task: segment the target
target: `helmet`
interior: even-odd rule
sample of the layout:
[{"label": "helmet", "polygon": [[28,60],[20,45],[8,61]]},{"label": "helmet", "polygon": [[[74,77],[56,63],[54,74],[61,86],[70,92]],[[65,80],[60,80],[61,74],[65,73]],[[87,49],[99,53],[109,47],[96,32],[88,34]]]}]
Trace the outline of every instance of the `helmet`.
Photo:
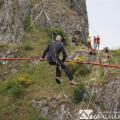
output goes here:
[{"label": "helmet", "polygon": [[55,40],[60,41],[62,40],[62,36],[61,35],[57,35],[55,39]]}]

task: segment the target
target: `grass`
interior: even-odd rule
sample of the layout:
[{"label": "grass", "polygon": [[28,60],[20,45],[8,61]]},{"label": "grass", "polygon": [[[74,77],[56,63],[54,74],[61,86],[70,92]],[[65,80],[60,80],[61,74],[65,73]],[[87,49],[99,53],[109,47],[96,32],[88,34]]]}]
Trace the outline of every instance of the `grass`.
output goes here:
[{"label": "grass", "polygon": [[[79,103],[83,101],[89,101],[91,99],[91,95],[90,91],[87,90],[84,84],[80,84],[77,89],[76,88],[73,95],[74,101],[75,103]],[[93,95],[92,98],[93,100]]]},{"label": "grass", "polygon": [[120,65],[120,49],[116,50],[115,49],[112,53],[112,57],[114,58],[112,61],[112,62],[117,64]]},{"label": "grass", "polygon": [[[19,65],[21,62],[21,66],[19,66],[19,72],[18,72],[14,74],[9,74],[5,81],[1,81],[0,84],[0,116],[1,120],[5,120],[7,117],[7,120],[34,120],[48,120],[45,118],[40,118],[38,112],[34,110],[31,106],[31,101],[34,99],[39,99],[43,97],[48,98],[54,97],[58,95],[61,90],[55,81],[55,67],[53,66],[47,65],[49,64],[45,62],[41,62],[39,63],[34,65],[30,65],[28,61],[19,61]],[[39,28],[40,27],[33,26],[33,28],[28,32],[23,40],[23,41],[19,47],[17,45],[12,47],[12,49],[17,48],[20,52],[20,56],[26,57],[37,56],[42,56],[43,51],[49,41],[49,37],[48,30]],[[66,92],[72,95],[74,89],[70,89],[72,88],[68,85],[68,81],[67,79],[63,77],[64,82],[64,86],[63,86]],[[26,78],[28,82],[32,81],[32,84],[28,86],[24,86],[21,82],[19,84],[18,82],[21,78],[22,75],[22,82],[25,82]],[[16,62],[12,62],[13,67],[15,64],[16,66]],[[4,70],[4,66],[2,70],[1,72],[5,71]],[[5,68],[6,72],[7,68]],[[9,47],[6,48],[9,49]]]},{"label": "grass", "polygon": [[[32,108],[31,101],[34,99],[40,99],[44,97],[49,99],[49,98],[57,96],[61,91],[60,87],[56,83],[54,79],[55,77],[55,66],[51,66],[46,62],[41,62],[37,64],[31,65],[30,62],[26,61],[20,61],[19,64],[22,63],[19,67],[19,71],[16,73],[10,73],[6,79],[5,81],[0,81],[0,120],[11,120],[41,120],[47,120],[47,118],[42,118],[38,117],[39,115],[38,111]],[[31,30],[27,33],[23,41],[19,47],[14,45],[15,46],[10,47],[10,49],[18,48],[20,52],[20,56],[25,57],[38,56],[42,56],[43,51],[50,39],[48,30],[40,28],[36,26],[33,26]],[[78,76],[76,72],[75,77],[75,79],[79,82],[83,83],[87,81],[91,78],[96,77],[97,81],[102,81],[103,70],[99,69],[94,69],[95,67],[82,66],[78,66],[80,67],[79,72],[80,72]],[[69,96],[75,97],[75,100],[77,100],[77,104],[83,100],[82,95],[80,97],[79,91],[76,91],[76,87],[74,87],[70,86],[68,81],[66,77],[63,74],[63,86],[65,93],[71,95]],[[85,94],[86,88],[80,86],[80,90]],[[113,59],[118,63],[119,61],[119,57],[114,57],[116,58]],[[6,46],[1,46],[0,48],[2,49],[6,48]],[[2,72],[7,68],[3,67],[1,72]],[[69,51],[71,50],[70,46],[67,47]],[[13,66],[17,64],[14,62],[10,64],[14,65]],[[9,46],[7,46],[7,49],[9,49]],[[114,56],[117,56],[115,52]],[[119,56],[119,51],[117,54]],[[26,87],[26,83],[27,81],[27,86]],[[29,82],[30,84],[29,86],[28,84]],[[91,84],[93,85],[92,81]],[[97,75],[94,74],[97,73]],[[80,78],[81,75],[81,80]],[[20,83],[17,82],[19,81]]]}]

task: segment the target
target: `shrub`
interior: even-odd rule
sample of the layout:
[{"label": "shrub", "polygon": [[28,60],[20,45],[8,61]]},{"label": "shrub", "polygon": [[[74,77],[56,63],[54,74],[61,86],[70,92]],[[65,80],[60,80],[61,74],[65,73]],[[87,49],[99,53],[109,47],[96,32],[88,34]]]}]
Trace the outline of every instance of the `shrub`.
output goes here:
[{"label": "shrub", "polygon": [[91,72],[91,68],[88,68],[86,65],[82,67],[77,70],[79,71],[76,75],[78,74],[83,77],[84,77],[90,74]]},{"label": "shrub", "polygon": [[77,56],[75,59],[75,61],[85,62],[86,60],[86,58],[85,57]]},{"label": "shrub", "polygon": [[89,91],[89,89],[88,91],[84,84],[80,84],[78,88],[76,89],[75,90],[73,95],[74,99],[75,104],[76,103],[79,103],[83,101],[83,100],[86,101],[90,100],[91,99],[91,95],[93,100],[94,96],[94,94],[92,97],[91,93]]},{"label": "shrub", "polygon": [[16,84],[13,86],[12,87],[10,90],[11,95],[15,96],[16,97],[21,97],[19,96],[23,95],[24,91],[24,88],[20,85]]},{"label": "shrub", "polygon": [[0,93],[5,93],[6,95],[6,93],[13,96],[14,97],[19,97],[23,95],[25,91],[25,87],[27,87],[31,85],[32,84],[33,84],[32,80],[30,80],[27,74],[23,74],[25,75],[21,75],[21,76],[16,79],[18,80],[14,80],[6,82],[2,88],[0,89]]},{"label": "shrub", "polygon": [[8,45],[1,44],[0,46],[0,50],[3,50],[8,48]]},{"label": "shrub", "polygon": [[64,45],[68,44],[67,43],[68,37],[66,33],[64,32],[65,31],[60,28],[57,27],[55,28],[50,29],[49,34],[49,36],[51,40],[55,40],[55,39],[57,35],[61,35],[64,39],[63,40]]},{"label": "shrub", "polygon": [[[67,64],[72,71],[75,72],[76,68],[78,70],[81,66],[85,66],[82,64],[77,64],[73,61],[69,62]],[[76,56],[75,61],[83,62],[87,60],[83,57],[77,57]]]},{"label": "shrub", "polygon": [[[91,67],[88,67],[88,65],[80,64],[79,64],[72,62],[68,62],[68,64],[67,64],[73,73],[76,73],[76,76],[80,75],[84,77],[89,74],[91,73]],[[75,61],[84,62],[86,61],[86,58],[84,57],[77,57],[76,56]]]},{"label": "shrub", "polygon": [[29,85],[33,84],[33,81],[29,79],[29,76],[27,75],[21,75],[18,79],[18,81],[17,82],[22,85],[27,86],[31,86]]},{"label": "shrub", "polygon": [[19,96],[23,95],[24,91],[23,85],[22,87],[21,85],[16,83],[17,82],[8,82],[5,88],[5,92],[6,90],[8,94],[13,96],[16,97],[21,97]]},{"label": "shrub", "polygon": [[27,51],[31,51],[35,49],[33,47],[29,45],[25,45],[24,47],[23,45],[23,49]]},{"label": "shrub", "polygon": [[31,23],[31,19],[30,16],[28,16],[24,18],[23,22],[24,30],[27,30]]}]

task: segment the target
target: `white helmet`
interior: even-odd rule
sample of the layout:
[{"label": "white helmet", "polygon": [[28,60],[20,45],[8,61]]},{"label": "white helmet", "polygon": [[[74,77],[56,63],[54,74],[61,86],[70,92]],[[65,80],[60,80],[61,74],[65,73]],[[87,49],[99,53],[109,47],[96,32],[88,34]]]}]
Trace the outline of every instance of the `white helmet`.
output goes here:
[{"label": "white helmet", "polygon": [[55,39],[58,41],[61,41],[62,40],[62,36],[58,35],[57,35]]}]

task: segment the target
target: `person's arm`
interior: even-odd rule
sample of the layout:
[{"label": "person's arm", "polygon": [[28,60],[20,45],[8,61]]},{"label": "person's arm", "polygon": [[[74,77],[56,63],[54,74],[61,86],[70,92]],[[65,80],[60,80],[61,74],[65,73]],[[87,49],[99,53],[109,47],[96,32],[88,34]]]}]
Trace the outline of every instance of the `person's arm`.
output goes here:
[{"label": "person's arm", "polygon": [[49,44],[45,50],[44,50],[43,54],[42,59],[44,59],[46,55],[49,50]]},{"label": "person's arm", "polygon": [[63,58],[62,60],[64,63],[67,57],[67,54],[63,46],[62,47],[62,52]]}]

